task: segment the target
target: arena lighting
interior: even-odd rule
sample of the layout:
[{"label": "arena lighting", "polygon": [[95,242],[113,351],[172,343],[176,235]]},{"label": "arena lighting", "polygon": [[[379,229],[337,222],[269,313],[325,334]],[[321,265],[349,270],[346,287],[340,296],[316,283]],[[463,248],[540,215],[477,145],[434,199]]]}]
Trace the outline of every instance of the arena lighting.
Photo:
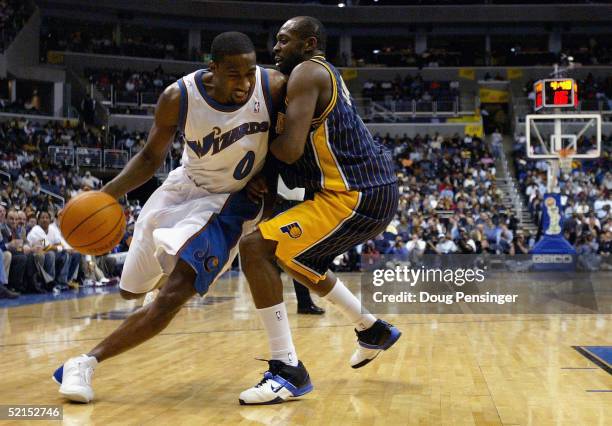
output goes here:
[{"label": "arena lighting", "polygon": [[338,3],[338,7],[342,8],[345,7],[345,3],[341,2],[342,3]]}]

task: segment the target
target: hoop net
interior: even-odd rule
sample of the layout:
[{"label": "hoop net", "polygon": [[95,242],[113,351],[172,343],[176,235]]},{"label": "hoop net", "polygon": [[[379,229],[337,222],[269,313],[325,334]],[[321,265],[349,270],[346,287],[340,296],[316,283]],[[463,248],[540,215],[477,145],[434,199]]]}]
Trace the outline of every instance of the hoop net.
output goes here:
[{"label": "hoop net", "polygon": [[576,152],[570,148],[563,148],[558,151],[559,159],[558,157],[559,163],[559,167],[562,172],[566,174],[570,174],[572,170],[573,154]]}]

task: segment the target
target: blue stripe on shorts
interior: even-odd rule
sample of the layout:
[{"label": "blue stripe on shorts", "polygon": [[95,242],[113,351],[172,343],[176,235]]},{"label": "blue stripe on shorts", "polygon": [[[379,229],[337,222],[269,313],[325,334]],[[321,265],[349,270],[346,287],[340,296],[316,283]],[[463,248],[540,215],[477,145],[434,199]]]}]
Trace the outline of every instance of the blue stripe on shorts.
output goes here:
[{"label": "blue stripe on shorts", "polygon": [[243,224],[248,221],[256,219],[262,205],[253,202],[248,199],[244,190],[230,195],[221,211],[212,215],[207,224],[197,233],[188,240],[179,252],[179,258],[188,263],[197,273],[194,285],[197,292],[201,295],[205,294],[219,273],[230,260],[230,252],[238,243],[242,233]]}]

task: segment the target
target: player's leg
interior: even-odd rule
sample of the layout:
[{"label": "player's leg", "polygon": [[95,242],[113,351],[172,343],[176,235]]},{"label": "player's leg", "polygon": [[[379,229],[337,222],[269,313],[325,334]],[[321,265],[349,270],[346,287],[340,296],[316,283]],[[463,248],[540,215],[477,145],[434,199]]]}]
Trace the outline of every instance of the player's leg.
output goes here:
[{"label": "player's leg", "polygon": [[[261,382],[241,393],[239,399],[241,404],[269,404],[276,403],[311,392],[312,388],[308,374],[302,363],[298,359],[293,342],[285,305],[282,298],[282,283],[276,261],[288,263],[294,259],[299,252],[322,239],[352,214],[352,209],[345,204],[354,206],[358,199],[358,194],[343,195],[327,194],[301,203],[278,215],[271,220],[260,224],[258,230],[244,237],[240,244],[240,248],[243,270],[248,280],[256,307],[267,334],[271,353],[270,369],[265,374]],[[320,276],[303,268],[299,269],[291,268],[299,274],[303,273],[312,275],[311,279],[320,281]]]},{"label": "player's leg", "polygon": [[72,401],[87,402],[93,400],[94,394],[91,382],[93,372],[98,363],[117,355],[143,343],[161,332],[170,322],[183,306],[196,292],[194,285],[196,273],[190,265],[179,259],[167,282],[153,302],[130,315],[115,331],[101,342],[88,353],[69,360],[55,372],[53,377],[60,385],[60,393]]},{"label": "player's leg", "polygon": [[342,281],[328,271],[328,267],[336,256],[349,250],[356,245],[383,232],[395,213],[398,201],[397,187],[393,184],[360,192],[338,193],[323,192],[317,195],[314,200],[305,202],[260,225],[261,237],[276,242],[275,254],[281,266],[299,281],[331,303],[338,309],[354,324],[358,339],[358,348],[351,360],[351,367],[356,368],[364,366],[383,350],[387,349],[396,342],[401,334],[396,328],[376,318],[361,307],[360,301],[348,290]]},{"label": "player's leg", "polygon": [[179,260],[168,278],[166,285],[162,287],[158,296],[152,303],[140,309],[129,317],[109,336],[87,354],[93,356],[100,362],[141,344],[162,331],[170,322],[186,302],[196,294],[194,283],[196,274],[193,268],[183,260]]},{"label": "player's leg", "polygon": [[283,269],[296,280],[300,282],[325,300],[329,302],[336,308],[354,325],[357,338],[357,347],[350,360],[351,367],[356,369],[364,366],[377,357],[381,352],[390,348],[401,336],[401,332],[394,326],[374,316],[361,306],[359,299],[345,286],[343,282],[330,271],[328,271],[325,278],[317,283],[284,265]]},{"label": "player's leg", "polygon": [[240,243],[241,265],[249,283],[256,308],[267,333],[271,355],[269,363],[269,369],[264,375],[264,379],[257,385],[241,393],[239,399],[240,404],[246,405],[269,404],[278,403],[288,399],[300,396],[310,392],[313,388],[308,374],[302,363],[298,359],[293,343],[285,304],[283,300],[283,291],[280,273],[275,261],[276,242],[263,239],[259,230],[244,237]]},{"label": "player's leg", "polygon": [[[383,351],[391,347],[402,335],[397,328],[375,317],[362,307],[360,302],[346,287],[343,282],[327,270],[335,257],[348,251],[353,247],[375,237],[384,231],[396,212],[398,201],[397,185],[393,184],[360,191],[358,200],[349,217],[341,221],[340,225],[326,233],[325,237],[307,246],[302,245],[296,255],[289,257],[284,253],[280,254],[287,268],[303,275],[299,280],[315,291],[342,312],[344,316],[354,324],[357,337],[357,349],[351,358],[350,363],[353,368],[359,368],[366,365]],[[347,201],[351,193],[344,195],[322,193],[319,199],[315,198],[312,208],[320,211],[319,217],[323,215],[334,206]],[[274,232],[274,228],[266,227],[266,231],[272,239],[279,238],[279,234]],[[306,220],[303,227],[311,227]],[[320,220],[313,225],[319,226]],[[277,255],[282,251],[277,250]]]},{"label": "player's leg", "polygon": [[[171,299],[167,307],[160,305],[139,310],[132,315],[116,330],[88,354],[75,357],[70,359],[54,373],[53,379],[60,384],[60,393],[69,399],[82,402],[89,402],[93,397],[93,390],[91,386],[91,376],[98,361],[118,354],[148,339],[160,331],[180,308],[175,306],[183,293],[171,287],[165,297]],[[156,246],[152,236],[152,225],[156,221],[140,220],[136,225],[133,239],[123,267],[120,284],[120,294],[125,299],[132,299],[141,297],[154,287],[166,275],[160,264],[158,256],[155,256]],[[190,273],[194,275],[193,269],[187,270],[185,264],[178,267],[175,261],[166,271],[174,276],[174,286],[184,291],[184,297],[193,295],[195,291],[193,287],[193,275],[189,277],[183,276]],[[165,192],[157,190],[158,198],[163,198]],[[186,279],[188,284],[182,284]],[[151,200],[156,201],[154,196]]]},{"label": "player's leg", "polygon": [[323,315],[326,311],[324,309],[316,305],[312,299],[310,292],[310,290],[298,281],[293,279],[293,284],[296,296],[297,302],[297,314],[319,315]]}]

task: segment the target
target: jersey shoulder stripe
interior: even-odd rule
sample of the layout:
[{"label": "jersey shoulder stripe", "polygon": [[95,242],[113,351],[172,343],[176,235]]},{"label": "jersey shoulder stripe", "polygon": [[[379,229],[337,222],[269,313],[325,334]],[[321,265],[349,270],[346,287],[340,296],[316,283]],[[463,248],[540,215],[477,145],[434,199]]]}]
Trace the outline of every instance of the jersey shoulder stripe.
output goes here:
[{"label": "jersey shoulder stripe", "polygon": [[337,80],[335,75],[333,71],[327,63],[322,60],[318,59],[320,57],[316,56],[312,58],[311,57],[310,61],[314,62],[324,67],[328,72],[330,76],[332,88],[332,95],[329,103],[322,113],[317,117],[312,120],[312,126],[317,127],[323,123],[323,122],[333,109],[336,105],[337,100],[338,96],[338,91]]},{"label": "jersey shoulder stripe", "polygon": [[178,129],[184,133],[185,127],[188,111],[188,93],[183,78],[182,78],[177,81],[180,91],[180,104],[179,108]]}]

